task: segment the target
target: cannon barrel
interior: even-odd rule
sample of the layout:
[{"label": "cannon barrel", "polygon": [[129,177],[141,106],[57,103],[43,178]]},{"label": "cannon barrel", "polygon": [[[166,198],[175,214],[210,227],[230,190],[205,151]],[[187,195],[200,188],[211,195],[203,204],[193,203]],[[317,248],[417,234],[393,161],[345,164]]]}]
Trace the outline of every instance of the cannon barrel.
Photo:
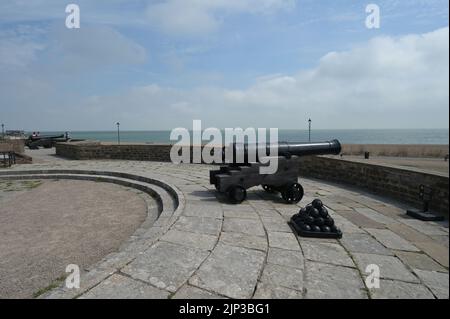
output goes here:
[{"label": "cannon barrel", "polygon": [[341,151],[342,148],[340,142],[337,140],[332,140],[332,141],[309,143],[290,143],[284,142],[278,144],[278,153],[282,156],[286,156],[294,155],[298,156],[317,155],[338,155]]},{"label": "cannon barrel", "polygon": [[53,139],[64,138],[64,137],[63,133],[62,135],[45,135],[33,136],[29,136],[29,139],[34,141],[46,139]]},{"label": "cannon barrel", "polygon": [[[253,154],[257,156],[254,160],[258,161],[259,153],[265,154],[266,156],[270,156],[270,150],[278,149],[278,156],[282,156],[288,158],[292,156],[324,155],[336,155],[340,153],[342,148],[340,142],[335,139],[335,140],[323,142],[303,143],[296,143],[282,142],[275,144],[269,144],[263,145],[243,143],[243,144],[234,143],[223,149],[223,159],[228,162],[227,159],[232,157],[229,153],[232,149],[232,156],[233,160],[231,162],[236,164],[253,162],[251,158],[249,158],[249,154]],[[259,147],[263,149],[258,152]]]}]

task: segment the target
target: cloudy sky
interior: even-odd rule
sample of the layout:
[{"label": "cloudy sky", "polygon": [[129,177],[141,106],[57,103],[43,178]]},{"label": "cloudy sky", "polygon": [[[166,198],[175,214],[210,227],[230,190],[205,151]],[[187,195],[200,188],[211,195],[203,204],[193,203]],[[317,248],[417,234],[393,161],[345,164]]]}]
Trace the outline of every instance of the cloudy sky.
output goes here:
[{"label": "cloudy sky", "polygon": [[[0,5],[0,121],[11,129],[41,130],[111,130],[119,120],[124,130],[153,130],[192,126],[192,119],[201,119],[205,126],[226,127],[257,127],[306,128],[307,118],[312,117],[317,128],[449,128],[449,57],[448,0],[377,1],[341,0],[83,0],[1,0]],[[67,29],[65,8],[68,3],[77,3],[81,11],[81,29]],[[382,12],[380,29],[366,29],[366,4],[376,3]]]}]

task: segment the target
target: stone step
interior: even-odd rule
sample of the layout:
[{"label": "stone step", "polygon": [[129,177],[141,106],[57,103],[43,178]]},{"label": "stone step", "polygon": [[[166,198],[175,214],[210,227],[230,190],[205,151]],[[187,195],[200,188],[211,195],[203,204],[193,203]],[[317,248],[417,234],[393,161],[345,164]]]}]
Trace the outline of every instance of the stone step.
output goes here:
[{"label": "stone step", "polygon": [[[158,204],[159,215],[163,215],[167,217],[171,216],[178,206],[178,199],[174,198],[173,194],[169,193],[167,189],[160,186],[153,183],[154,180],[142,178],[138,178],[145,181],[140,181],[137,179],[132,179],[128,178],[132,175],[112,172],[104,172],[107,174],[100,174],[103,172],[93,171],[57,170],[51,170],[47,171],[41,170],[39,171],[7,171],[0,172],[0,179],[14,180],[35,179],[65,179],[84,180],[108,182],[140,190],[148,194],[155,199]],[[117,177],[113,175],[123,176],[127,177]]]}]

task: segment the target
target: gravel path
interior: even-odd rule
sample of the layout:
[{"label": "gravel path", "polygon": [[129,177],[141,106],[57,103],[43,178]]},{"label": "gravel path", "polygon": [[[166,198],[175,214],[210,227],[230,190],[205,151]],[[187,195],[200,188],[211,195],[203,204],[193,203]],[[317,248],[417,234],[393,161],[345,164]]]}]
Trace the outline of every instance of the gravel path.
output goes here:
[{"label": "gravel path", "polygon": [[0,201],[0,298],[28,298],[51,284],[58,278],[65,274],[65,267],[69,264],[77,264],[82,269],[97,262],[106,255],[116,250],[122,242],[129,238],[146,218],[146,203],[135,191],[112,184],[81,181],[45,181],[41,183],[28,182],[2,182]]}]

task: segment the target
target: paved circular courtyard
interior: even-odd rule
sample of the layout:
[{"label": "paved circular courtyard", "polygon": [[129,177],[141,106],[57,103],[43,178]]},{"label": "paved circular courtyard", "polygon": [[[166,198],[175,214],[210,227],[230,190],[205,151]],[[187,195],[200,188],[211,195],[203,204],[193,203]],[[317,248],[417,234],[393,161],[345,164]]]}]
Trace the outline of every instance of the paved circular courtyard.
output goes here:
[{"label": "paved circular courtyard", "polygon": [[137,194],[125,188],[111,184],[82,181],[0,181],[0,298],[28,298],[41,291],[65,274],[65,269],[68,264],[76,264],[83,268],[90,266],[118,248],[124,241],[128,239],[144,220],[147,212],[144,200]]},{"label": "paved circular courtyard", "polygon": [[[259,188],[250,189],[247,201],[239,205],[231,205],[220,197],[209,183],[209,167],[205,165],[177,165],[166,163],[123,161],[56,161],[52,163],[15,166],[14,170],[35,169],[82,169],[123,172],[156,179],[175,186],[180,192],[180,207],[174,214],[160,217],[149,229],[127,247],[110,256],[82,275],[80,289],[72,290],[61,287],[43,296],[49,298],[313,298],[448,298],[448,223],[423,222],[408,218],[405,214],[406,207],[401,204],[351,188],[316,180],[300,179],[306,193],[305,197],[297,206],[284,204],[277,196],[268,194]],[[322,199],[339,227],[343,230],[343,238],[339,240],[304,238],[296,237],[287,223],[290,217],[314,198]],[[374,264],[380,268],[380,288],[368,288],[365,283],[367,266]]]}]

